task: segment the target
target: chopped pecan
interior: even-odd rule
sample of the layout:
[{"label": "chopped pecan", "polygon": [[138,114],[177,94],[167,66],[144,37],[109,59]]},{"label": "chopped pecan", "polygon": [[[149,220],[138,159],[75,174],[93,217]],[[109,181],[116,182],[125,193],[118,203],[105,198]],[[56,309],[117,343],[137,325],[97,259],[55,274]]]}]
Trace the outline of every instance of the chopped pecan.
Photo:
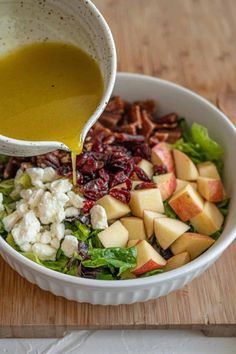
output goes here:
[{"label": "chopped pecan", "polygon": [[146,111],[150,114],[153,115],[155,112],[156,108],[156,104],[154,100],[147,100],[143,101],[137,101],[133,103],[139,105],[141,109]]},{"label": "chopped pecan", "polygon": [[178,128],[177,128],[173,130],[163,129],[159,129],[159,130],[155,132],[154,137],[160,142],[164,141],[170,143],[175,143],[181,136],[181,130]]},{"label": "chopped pecan", "polygon": [[178,117],[176,113],[172,113],[168,114],[164,116],[157,118],[156,122],[159,124],[172,124],[177,123]]},{"label": "chopped pecan", "polygon": [[140,132],[143,136],[148,139],[150,137],[154,130],[156,126],[156,124],[151,120],[151,116],[150,115],[146,110],[142,110],[141,114],[142,126]]},{"label": "chopped pecan", "polygon": [[107,112],[116,112],[122,114],[124,112],[125,104],[124,100],[119,96],[113,96],[108,103],[105,110]]}]

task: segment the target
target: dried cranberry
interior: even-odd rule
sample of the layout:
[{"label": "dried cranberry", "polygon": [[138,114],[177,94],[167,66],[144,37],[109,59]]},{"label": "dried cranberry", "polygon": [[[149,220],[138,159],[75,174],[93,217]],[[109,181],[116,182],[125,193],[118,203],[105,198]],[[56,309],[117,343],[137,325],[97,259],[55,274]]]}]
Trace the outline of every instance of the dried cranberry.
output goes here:
[{"label": "dried cranberry", "polygon": [[89,153],[87,152],[85,152],[77,156],[76,160],[76,164],[77,168],[79,168],[84,165],[89,155]]},{"label": "dried cranberry", "polygon": [[111,188],[117,185],[118,184],[125,182],[127,179],[127,175],[123,172],[125,171],[121,171],[111,176],[110,185]]},{"label": "dried cranberry", "polygon": [[136,190],[145,189],[157,188],[157,187],[156,183],[152,182],[143,182],[141,183],[137,185],[136,185],[134,189]]},{"label": "dried cranberry", "polygon": [[167,166],[161,165],[154,165],[154,173],[157,173],[159,175],[166,174],[168,171],[166,167]]},{"label": "dried cranberry", "polygon": [[110,178],[109,174],[106,172],[104,168],[103,168],[98,171],[99,177],[101,177],[104,181],[108,182]]},{"label": "dried cranberry", "polygon": [[81,191],[84,195],[87,198],[95,201],[99,199],[108,193],[108,183],[101,178],[97,178],[90,181],[81,187]]},{"label": "dried cranberry", "polygon": [[130,200],[130,192],[124,189],[113,189],[109,191],[109,193],[110,195],[123,203],[128,204]]},{"label": "dried cranberry", "polygon": [[90,200],[85,200],[83,205],[83,209],[82,209],[85,214],[89,212],[89,211],[94,205],[95,204],[94,201]]},{"label": "dried cranberry", "polygon": [[141,180],[146,181],[144,182],[149,182],[151,181],[150,178],[149,178],[144,170],[138,166],[135,166],[134,169],[135,173],[136,173],[138,178]]},{"label": "dried cranberry", "polygon": [[132,183],[131,179],[127,178],[125,181],[125,184],[128,191],[129,189],[129,192],[132,188]]},{"label": "dried cranberry", "polygon": [[143,157],[137,156],[133,156],[133,160],[135,164],[139,164],[137,163],[141,162],[142,158]]}]

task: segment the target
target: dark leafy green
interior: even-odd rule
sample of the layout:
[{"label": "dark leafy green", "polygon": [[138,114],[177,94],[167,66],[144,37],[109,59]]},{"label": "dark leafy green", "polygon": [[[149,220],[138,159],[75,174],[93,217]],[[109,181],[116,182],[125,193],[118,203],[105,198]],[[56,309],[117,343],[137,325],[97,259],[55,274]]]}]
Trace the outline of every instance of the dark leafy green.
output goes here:
[{"label": "dark leafy green", "polygon": [[221,202],[216,203],[216,205],[221,212],[224,216],[227,216],[229,211],[230,198],[228,198],[226,199]]},{"label": "dark leafy green", "polygon": [[218,240],[218,239],[222,233],[223,231],[223,225],[219,230],[212,234],[211,236],[214,240]]},{"label": "dark leafy green", "polygon": [[175,219],[179,219],[177,215],[174,211],[169,204],[167,200],[166,200],[162,203],[164,204],[165,214],[170,218]]},{"label": "dark leafy green", "polygon": [[108,266],[112,273],[113,273],[115,269],[118,269],[118,275],[119,275],[127,270],[132,268],[136,266],[137,251],[135,247],[129,248],[105,248],[107,249],[94,248],[89,250],[89,255],[91,258],[82,262],[82,265],[85,267],[98,268],[96,267]]}]

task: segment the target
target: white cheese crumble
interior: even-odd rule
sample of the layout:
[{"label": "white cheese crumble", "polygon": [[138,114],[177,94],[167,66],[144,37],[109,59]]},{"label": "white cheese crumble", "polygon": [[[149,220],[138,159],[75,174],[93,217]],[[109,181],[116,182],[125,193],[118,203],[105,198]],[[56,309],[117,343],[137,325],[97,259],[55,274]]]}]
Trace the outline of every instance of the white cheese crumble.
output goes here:
[{"label": "white cheese crumble", "polygon": [[10,232],[14,226],[21,217],[21,215],[17,212],[19,211],[14,211],[13,213],[9,214],[9,215],[4,217],[2,220],[4,227],[7,232]]},{"label": "white cheese crumble", "polygon": [[40,229],[40,223],[33,211],[30,211],[24,215],[20,222],[15,225],[12,230],[12,235],[14,240],[16,244],[20,247],[26,243],[32,243],[36,242],[37,238],[37,234],[39,233]]},{"label": "white cheese crumble", "polygon": [[91,221],[92,227],[95,229],[104,229],[108,227],[107,217],[105,209],[101,206],[100,205],[96,205],[92,207],[90,211]]},{"label": "white cheese crumble", "polygon": [[[74,217],[78,215],[84,203],[84,198],[72,191],[73,185],[69,179],[59,178],[55,170],[50,167],[44,168],[29,168],[24,172],[19,169],[16,175],[16,179],[19,180],[23,173],[27,173],[31,180],[32,188],[25,189],[20,185],[15,182],[16,208],[14,212],[3,218],[3,224],[6,231],[11,232],[14,240],[23,252],[33,252],[40,260],[55,260],[57,250],[59,249],[61,243],[61,248],[67,257],[72,257],[74,252],[78,250],[78,240],[71,234],[71,230],[65,230],[65,225],[61,222],[67,217]],[[101,210],[97,222],[97,228],[104,228],[108,220],[104,218],[104,214]],[[3,203],[3,196],[0,192],[0,212],[4,208]]]},{"label": "white cheese crumble", "polygon": [[32,249],[33,253],[41,260],[50,260],[54,261],[56,258],[56,254],[57,250],[49,245],[40,243],[35,243],[34,245],[33,243]]},{"label": "white cheese crumble", "polygon": [[70,258],[71,258],[76,251],[78,251],[78,241],[76,237],[72,235],[66,235],[61,245],[61,248],[65,255],[66,256]]}]

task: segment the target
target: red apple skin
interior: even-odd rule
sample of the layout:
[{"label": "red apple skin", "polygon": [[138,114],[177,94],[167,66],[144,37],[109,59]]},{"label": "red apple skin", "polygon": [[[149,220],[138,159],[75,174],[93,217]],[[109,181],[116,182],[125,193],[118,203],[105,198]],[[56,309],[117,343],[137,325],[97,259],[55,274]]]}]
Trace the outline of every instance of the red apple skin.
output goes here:
[{"label": "red apple skin", "polygon": [[173,172],[169,180],[165,181],[161,183],[157,184],[159,189],[160,189],[161,194],[163,201],[164,201],[170,197],[174,192],[176,189],[176,178],[174,174]]},{"label": "red apple skin", "polygon": [[[201,194],[209,201],[215,203],[213,202],[218,202],[223,200],[224,196],[223,186],[221,180],[219,179],[209,179],[205,182],[206,184],[206,193]],[[199,189],[200,194],[201,192],[201,188],[199,183],[198,181]],[[200,181],[200,178],[199,179]]]},{"label": "red apple skin", "polygon": [[168,144],[163,142],[154,146],[151,151],[151,161],[153,164],[154,165],[161,165],[165,166],[168,172],[173,172],[175,171],[175,167],[174,160],[172,154],[172,152]]},{"label": "red apple skin", "polygon": [[195,216],[203,210],[197,206],[199,205],[197,205],[192,203],[190,199],[186,198],[184,196],[169,202],[170,206],[174,209],[175,212],[183,222],[187,221],[191,218]]},{"label": "red apple skin", "polygon": [[135,270],[133,270],[133,273],[136,275],[140,275],[147,272],[160,268],[163,268],[163,265],[158,264],[152,260],[149,260],[147,263],[143,264],[144,265]]}]

